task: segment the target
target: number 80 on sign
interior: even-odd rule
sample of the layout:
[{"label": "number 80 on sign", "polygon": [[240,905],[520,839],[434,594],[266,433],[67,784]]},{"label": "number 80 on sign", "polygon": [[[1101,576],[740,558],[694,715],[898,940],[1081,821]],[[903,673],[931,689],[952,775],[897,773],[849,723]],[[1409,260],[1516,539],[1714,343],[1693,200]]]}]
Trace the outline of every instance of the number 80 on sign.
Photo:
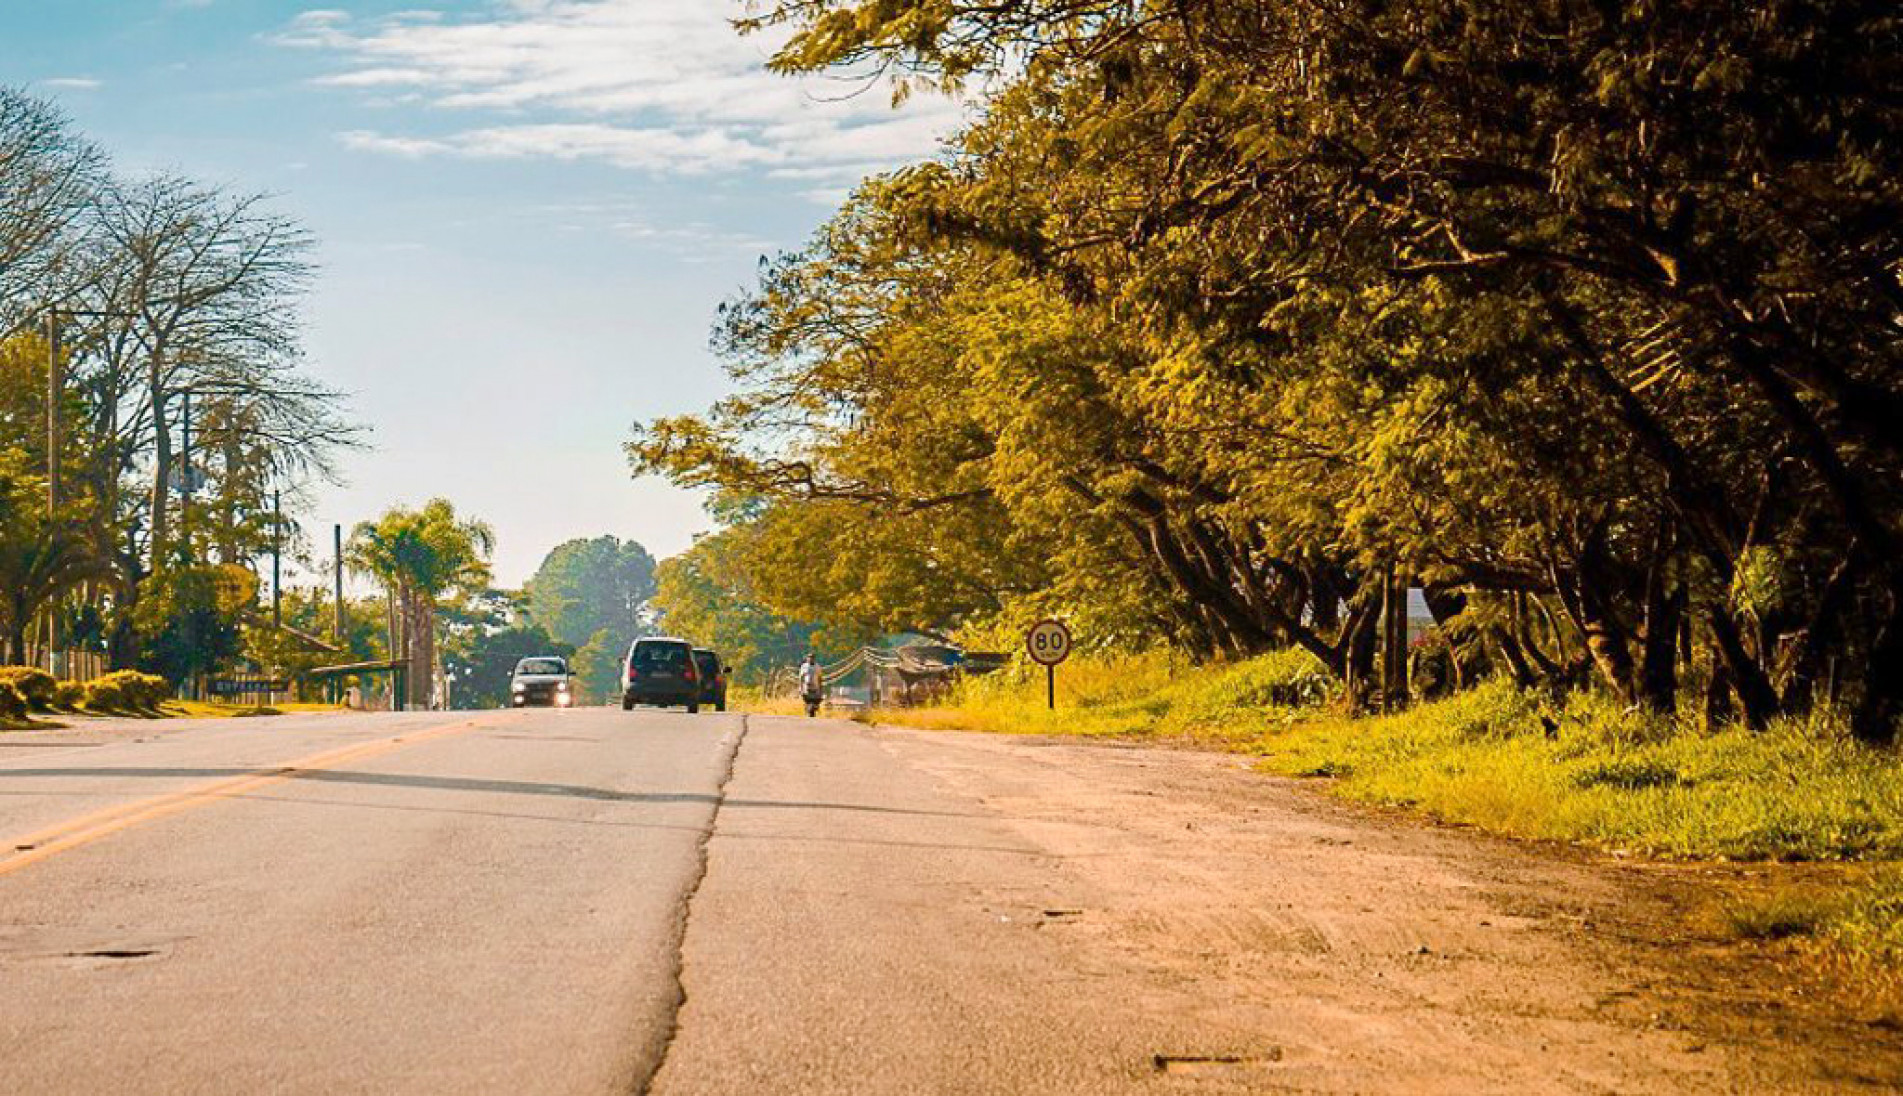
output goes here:
[{"label": "number 80 on sign", "polygon": [[1027,648],[1031,658],[1042,665],[1053,666],[1064,661],[1071,651],[1072,638],[1067,628],[1062,622],[1048,618],[1033,625],[1027,633]]}]

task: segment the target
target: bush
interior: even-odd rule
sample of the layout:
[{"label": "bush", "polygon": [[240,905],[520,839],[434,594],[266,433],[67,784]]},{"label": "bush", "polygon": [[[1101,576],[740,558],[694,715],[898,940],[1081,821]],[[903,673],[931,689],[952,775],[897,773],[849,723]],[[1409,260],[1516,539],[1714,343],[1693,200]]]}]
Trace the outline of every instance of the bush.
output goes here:
[{"label": "bush", "polygon": [[52,675],[35,667],[17,666],[0,667],[0,683],[9,684],[32,709],[45,710],[53,704],[56,680]]},{"label": "bush", "polygon": [[26,700],[11,683],[0,683],[0,723],[15,723],[22,722],[27,718],[28,706]]},{"label": "bush", "polygon": [[70,711],[80,706],[85,697],[85,687],[80,681],[62,680],[56,683],[52,699],[52,707]]},{"label": "bush", "polygon": [[163,677],[131,670],[121,670],[106,674],[105,678],[115,681],[133,706],[146,709],[155,709],[164,701],[171,698],[172,692],[169,682]]},{"label": "bush", "polygon": [[124,710],[132,706],[128,698],[118,683],[107,676],[87,682],[83,685],[83,698],[85,707],[96,712],[112,712]]},{"label": "bush", "polygon": [[160,704],[171,697],[171,687],[165,678],[130,670],[112,672],[86,683],[84,697],[87,708],[102,711],[141,710],[156,709]]}]

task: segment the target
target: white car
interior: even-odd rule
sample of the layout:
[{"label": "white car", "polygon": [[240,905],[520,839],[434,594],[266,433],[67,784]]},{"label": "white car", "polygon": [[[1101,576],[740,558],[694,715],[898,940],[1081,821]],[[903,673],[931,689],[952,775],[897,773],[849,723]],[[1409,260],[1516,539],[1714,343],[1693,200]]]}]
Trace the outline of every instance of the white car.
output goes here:
[{"label": "white car", "polygon": [[513,707],[535,706],[570,707],[574,701],[573,676],[564,658],[554,656],[534,656],[519,660],[511,679],[511,703]]}]

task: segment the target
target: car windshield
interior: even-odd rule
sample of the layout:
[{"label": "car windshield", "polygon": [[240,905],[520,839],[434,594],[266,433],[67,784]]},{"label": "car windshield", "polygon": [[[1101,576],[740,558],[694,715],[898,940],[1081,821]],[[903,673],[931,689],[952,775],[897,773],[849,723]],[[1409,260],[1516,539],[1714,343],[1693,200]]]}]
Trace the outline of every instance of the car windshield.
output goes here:
[{"label": "car windshield", "polygon": [[531,658],[522,660],[518,665],[516,673],[527,675],[549,675],[564,674],[566,670],[564,660],[557,658]]},{"label": "car windshield", "polygon": [[666,644],[642,644],[636,646],[632,660],[637,666],[680,667],[685,661],[689,650],[684,645]]}]

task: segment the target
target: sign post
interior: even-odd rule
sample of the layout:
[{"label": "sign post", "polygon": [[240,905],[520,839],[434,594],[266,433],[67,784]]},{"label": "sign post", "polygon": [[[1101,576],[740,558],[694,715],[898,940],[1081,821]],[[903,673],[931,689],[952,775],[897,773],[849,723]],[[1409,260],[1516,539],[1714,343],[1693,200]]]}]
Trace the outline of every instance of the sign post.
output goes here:
[{"label": "sign post", "polygon": [[1066,626],[1060,620],[1046,619],[1034,624],[1027,633],[1027,649],[1032,659],[1045,667],[1047,671],[1047,703],[1050,709],[1055,710],[1055,693],[1054,680],[1055,666],[1068,658],[1072,644],[1072,638]]}]

